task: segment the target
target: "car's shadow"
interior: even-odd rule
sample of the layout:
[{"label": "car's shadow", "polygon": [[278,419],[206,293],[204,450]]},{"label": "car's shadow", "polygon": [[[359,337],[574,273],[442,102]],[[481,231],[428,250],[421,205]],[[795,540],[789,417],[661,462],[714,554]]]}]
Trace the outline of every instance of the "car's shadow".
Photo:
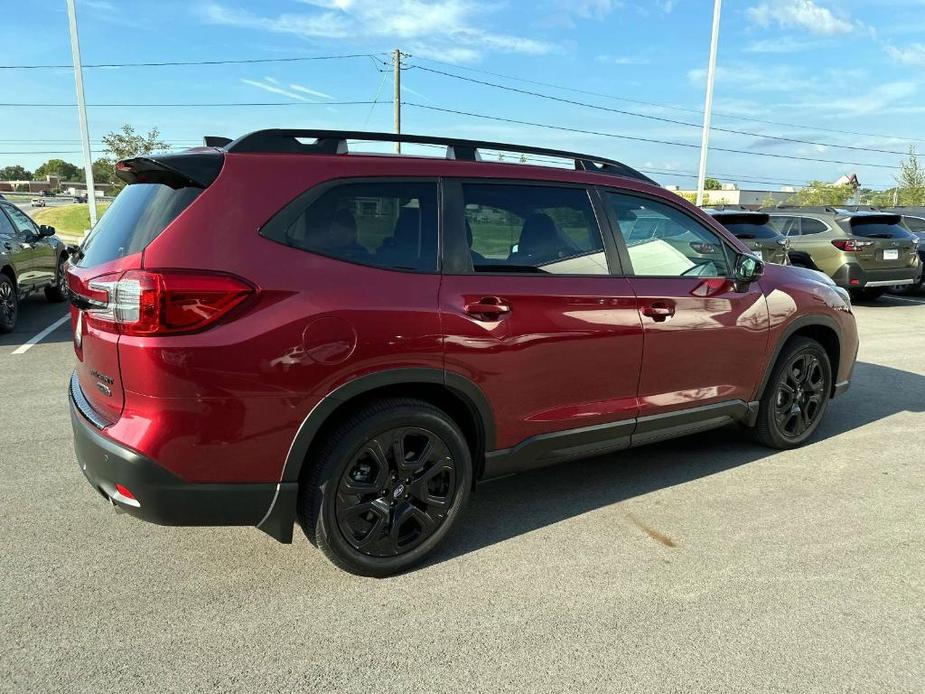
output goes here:
[{"label": "car's shadow", "polygon": [[[0,335],[0,347],[21,345],[56,321],[68,314],[69,309],[67,303],[50,303],[40,293],[26,298],[20,302],[17,324],[12,332]],[[66,342],[72,339],[69,324],[66,322],[43,339],[41,343]]]},{"label": "car's shadow", "polygon": [[[747,431],[740,428],[726,428],[720,430],[601,457],[583,460],[520,474],[479,485],[472,497],[471,502],[458,527],[434,553],[429,563],[437,563],[630,498],[711,475],[773,455],[774,451],[753,443]],[[813,441],[826,439],[904,411],[925,412],[925,376],[869,363],[857,363],[849,392],[832,402]]]}]

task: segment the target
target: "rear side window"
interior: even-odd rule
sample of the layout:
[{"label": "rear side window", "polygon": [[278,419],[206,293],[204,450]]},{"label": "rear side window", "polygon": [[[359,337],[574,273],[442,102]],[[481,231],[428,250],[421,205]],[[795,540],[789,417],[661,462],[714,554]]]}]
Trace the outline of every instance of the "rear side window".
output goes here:
[{"label": "rear side window", "polygon": [[578,275],[605,275],[609,273],[602,238],[587,190],[579,188],[491,183],[464,183],[462,187],[465,206],[465,224],[474,272],[523,272]]},{"label": "rear side window", "polygon": [[102,216],[83,244],[83,253],[78,266],[89,267],[111,261],[142,251],[184,210],[199,196],[203,189],[190,187],[176,189],[160,184],[133,184],[127,186],[117,197],[111,206]]},{"label": "rear side window", "polygon": [[825,232],[829,229],[827,225],[819,220],[811,218],[802,218],[801,222],[801,235],[805,236]]},{"label": "rear side window", "polygon": [[316,191],[308,191],[281,210],[259,233],[266,238],[298,249],[352,262],[390,269],[424,272],[437,271],[437,187],[435,182],[409,181],[341,183],[318,195]]},{"label": "rear side window", "polygon": [[4,206],[0,205],[0,235],[13,235],[15,232],[14,228],[4,212],[7,208]]},{"label": "rear side window", "polygon": [[769,225],[778,232],[782,235],[791,237],[800,236],[800,219],[795,217],[783,216],[774,215],[770,217]]},{"label": "rear side window", "polygon": [[907,228],[912,231],[920,234],[925,232],[925,219],[916,217],[904,217],[903,220]]},{"label": "rear side window", "polygon": [[894,224],[886,223],[882,220],[873,219],[869,220],[861,218],[853,218],[850,223],[851,229],[851,233],[856,236],[873,238],[896,239],[905,239],[910,237],[910,233],[898,223]]}]

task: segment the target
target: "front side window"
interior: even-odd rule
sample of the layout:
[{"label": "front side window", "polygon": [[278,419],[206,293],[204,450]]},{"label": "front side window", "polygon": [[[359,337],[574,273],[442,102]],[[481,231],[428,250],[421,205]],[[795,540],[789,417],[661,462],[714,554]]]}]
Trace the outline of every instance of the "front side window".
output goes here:
[{"label": "front side window", "polygon": [[463,183],[466,233],[474,272],[515,272],[584,275],[605,275],[609,272],[602,238],[587,190],[579,188],[495,183]]},{"label": "front side window", "polygon": [[622,193],[607,193],[606,200],[627,248],[635,276],[680,277],[729,277],[730,262],[727,248],[719,236],[682,211],[661,202]]},{"label": "front side window", "polygon": [[0,206],[0,236],[14,236],[15,230],[8,218],[4,212],[7,208],[6,206]]},{"label": "front side window", "polygon": [[4,206],[14,225],[21,234],[28,235],[33,235],[37,234],[37,228],[30,218],[20,210],[13,206]]},{"label": "front side window", "polygon": [[425,272],[434,272],[437,268],[437,187],[435,182],[392,182],[353,182],[337,185],[318,196],[312,191],[302,195],[282,210],[259,232],[265,237],[301,250],[322,254],[342,260],[389,269]]}]

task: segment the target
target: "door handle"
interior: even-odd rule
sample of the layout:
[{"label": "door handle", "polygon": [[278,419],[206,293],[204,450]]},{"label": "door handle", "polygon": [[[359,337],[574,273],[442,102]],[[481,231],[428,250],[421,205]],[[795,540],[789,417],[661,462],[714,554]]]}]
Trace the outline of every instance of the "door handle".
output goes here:
[{"label": "door handle", "polygon": [[642,314],[656,322],[664,322],[675,314],[674,306],[665,302],[655,302],[642,308]]},{"label": "door handle", "polygon": [[501,316],[510,312],[510,306],[506,304],[503,300],[497,297],[485,297],[476,302],[465,304],[465,312],[470,315],[478,319],[483,319],[496,320]]}]

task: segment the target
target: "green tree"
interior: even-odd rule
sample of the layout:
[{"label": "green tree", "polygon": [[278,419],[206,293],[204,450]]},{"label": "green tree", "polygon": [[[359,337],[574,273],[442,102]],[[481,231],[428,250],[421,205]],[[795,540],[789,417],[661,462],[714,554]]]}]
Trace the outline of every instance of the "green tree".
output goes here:
[{"label": "green tree", "polygon": [[804,206],[815,206],[830,205],[834,206],[846,204],[854,193],[854,188],[848,185],[836,185],[814,180],[799,190],[787,202]]},{"label": "green tree", "polygon": [[47,176],[57,176],[62,180],[69,181],[80,180],[80,169],[75,165],[60,159],[51,159],[34,170],[34,175],[35,179],[39,180],[43,179]]},{"label": "green tree", "polygon": [[705,178],[704,189],[707,190],[722,190],[722,183],[718,179],[712,178]]},{"label": "green tree", "polygon": [[114,166],[111,160],[104,158],[100,158],[93,162],[92,169],[95,184],[110,184],[115,177],[114,172]]},{"label": "green tree", "polygon": [[915,146],[910,146],[907,158],[900,163],[900,174],[897,178],[899,205],[925,205],[925,169],[919,164]]},{"label": "green tree", "polygon": [[160,132],[158,128],[152,128],[146,135],[136,133],[134,127],[129,124],[124,124],[119,131],[112,131],[103,136],[102,140],[106,147],[106,155],[94,162],[94,178],[98,167],[101,172],[108,171],[107,181],[118,188],[124,187],[124,183],[114,175],[115,163],[120,160],[146,155],[156,151],[170,150],[169,144],[160,139]]},{"label": "green tree", "polygon": [[33,174],[20,165],[10,165],[0,169],[0,180],[31,180]]}]

